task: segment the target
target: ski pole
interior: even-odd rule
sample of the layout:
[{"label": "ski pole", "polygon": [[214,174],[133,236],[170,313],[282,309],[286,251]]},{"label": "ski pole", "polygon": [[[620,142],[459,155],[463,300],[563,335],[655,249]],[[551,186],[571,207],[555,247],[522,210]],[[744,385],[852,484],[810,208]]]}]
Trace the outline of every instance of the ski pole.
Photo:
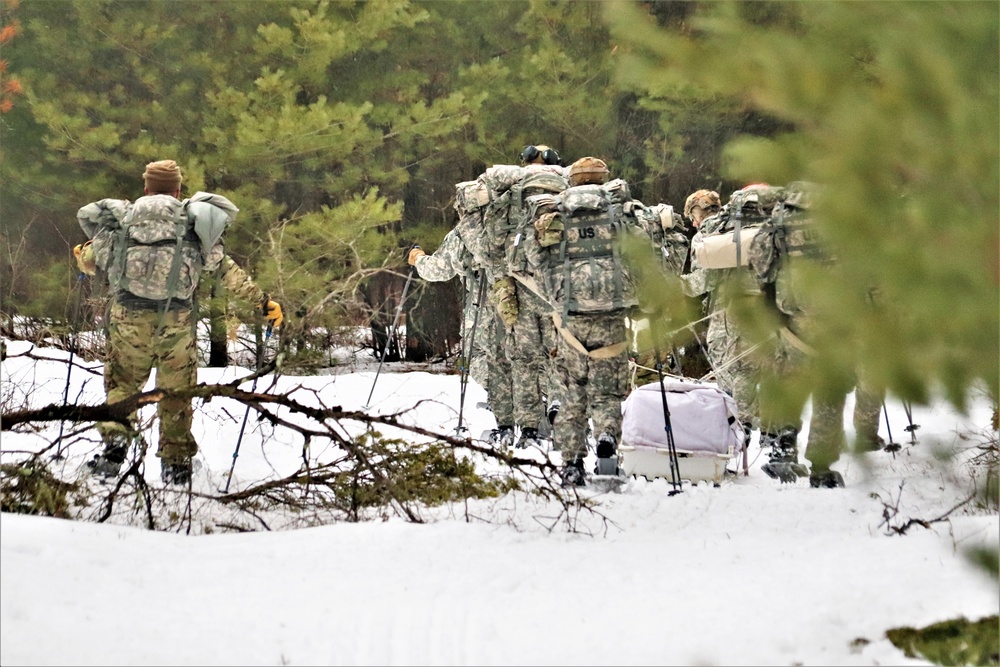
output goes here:
[{"label": "ski pole", "polygon": [[[68,394],[70,387],[70,382],[74,359],[78,343],[78,324],[82,301],[83,289],[82,282],[86,275],[81,271],[78,275],[76,289],[77,287],[77,298],[71,323],[70,353],[67,374],[66,384],[64,389],[63,402],[64,408],[68,403]],[[62,460],[62,441],[64,429],[64,420],[60,420],[60,427],[57,442],[57,452],[52,456],[53,460]]]},{"label": "ski pole", "polygon": [[[235,448],[232,457],[232,462],[224,489],[222,489],[222,493],[228,493],[235,467],[248,418],[251,405],[247,404]],[[258,354],[257,365],[257,370],[251,386],[251,393],[255,393],[257,384],[259,379],[259,373],[263,365],[264,353]],[[263,345],[265,349],[271,336],[273,327],[270,323],[266,329]]]},{"label": "ski pole", "polygon": [[415,267],[411,267],[409,272],[394,316],[393,321],[387,336],[386,342],[383,348],[378,368],[367,400],[363,409],[370,409],[370,404],[373,393],[390,344],[394,337],[397,324],[399,320],[409,287],[415,272]]},{"label": "ski pole", "polygon": [[659,381],[664,419],[664,428],[667,438],[670,472],[671,470],[671,483],[673,488],[667,495],[675,495],[682,492],[679,465],[673,433],[670,413],[668,405],[659,347],[653,327],[653,321],[656,315],[651,315],[649,319],[651,336],[654,350],[655,366]]},{"label": "ski pole", "polygon": [[891,431],[886,404],[883,399],[882,405],[886,426],[887,432],[889,439],[889,444],[885,445],[885,450],[893,454],[894,459],[897,451],[901,449],[900,444],[894,443]]},{"label": "ski pole", "polygon": [[908,426],[903,429],[909,432],[911,437],[911,444],[918,444],[915,436],[915,432],[920,426],[914,424],[912,416],[912,404],[908,401],[903,401],[903,405],[908,421]]},{"label": "ski pole", "polygon": [[[480,278],[479,289],[476,306],[476,312],[468,339],[468,350],[463,349],[463,365],[460,383],[460,406],[456,434],[460,434],[464,430],[468,430],[462,425],[464,406],[469,374],[471,367],[471,358],[474,350],[475,340],[481,310],[485,294],[486,280],[484,272],[481,272]],[[466,348],[465,341],[463,340],[462,348]]]}]

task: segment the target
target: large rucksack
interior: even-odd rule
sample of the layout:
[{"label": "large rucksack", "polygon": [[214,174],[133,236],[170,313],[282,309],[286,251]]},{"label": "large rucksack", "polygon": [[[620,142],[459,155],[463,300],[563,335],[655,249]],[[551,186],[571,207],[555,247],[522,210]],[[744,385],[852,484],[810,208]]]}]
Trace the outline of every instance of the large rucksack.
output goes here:
[{"label": "large rucksack", "polygon": [[762,224],[750,243],[748,263],[759,281],[763,283],[775,283],[780,267],[792,257],[807,257],[817,261],[826,262],[832,259],[825,250],[809,210],[816,189],[811,183],[795,182],[786,186],[783,199],[775,205],[769,218]]},{"label": "large rucksack", "polygon": [[105,199],[85,206],[77,213],[81,226],[92,239],[97,266],[106,272],[113,291],[127,293],[139,298],[159,302],[189,302],[197,288],[201,272],[217,268],[223,257],[222,236],[228,226],[235,218],[238,209],[224,196],[200,192],[183,202],[169,195],[159,194],[142,197],[133,203],[122,200]]},{"label": "large rucksack", "polygon": [[484,222],[492,274],[496,279],[506,275],[531,273],[524,242],[530,231],[530,212],[529,197],[541,194],[557,194],[569,186],[563,167],[550,165],[530,165],[524,166],[496,165],[485,172],[479,179],[487,186],[490,202],[485,209]]},{"label": "large rucksack", "polygon": [[622,207],[629,197],[627,187],[621,180],[602,185],[591,184],[570,187],[557,197],[557,214],[549,214],[547,230],[542,230],[536,223],[536,232],[544,235],[555,230],[559,236],[558,242],[547,245],[548,252],[542,273],[542,285],[550,301],[563,315],[611,313],[636,305],[635,289],[627,267],[621,256],[621,240],[626,224]]},{"label": "large rucksack", "polygon": [[753,185],[734,192],[725,206],[715,215],[705,219],[691,243],[691,252],[698,267],[705,269],[727,269],[749,266],[749,252],[753,239],[764,223],[769,220],[775,207],[786,198],[785,188],[766,185]]},{"label": "large rucksack", "polygon": [[692,243],[692,252],[698,267],[708,269],[720,269],[750,267],[759,281],[765,283],[773,283],[783,258],[798,256],[823,257],[821,245],[809,214],[810,201],[816,186],[803,182],[795,182],[781,187],[762,185],[749,186],[734,193],[720,213],[705,220]]},{"label": "large rucksack", "polygon": [[456,184],[455,207],[459,217],[456,226],[458,233],[471,257],[470,268],[477,271],[487,268],[489,263],[488,246],[484,224],[484,210],[490,202],[488,188],[479,180],[463,182]]}]

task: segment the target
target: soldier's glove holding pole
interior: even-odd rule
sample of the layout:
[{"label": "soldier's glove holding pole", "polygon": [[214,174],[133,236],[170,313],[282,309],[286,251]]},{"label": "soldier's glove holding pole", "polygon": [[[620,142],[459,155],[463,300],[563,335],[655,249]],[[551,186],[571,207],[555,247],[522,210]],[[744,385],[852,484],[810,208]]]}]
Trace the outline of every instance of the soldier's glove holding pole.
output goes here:
[{"label": "soldier's glove holding pole", "polygon": [[513,277],[507,276],[496,281],[492,287],[494,295],[494,299],[501,318],[506,327],[510,328],[513,327],[517,320],[519,312],[519,304],[516,292],[515,282]]},{"label": "soldier's glove holding pole", "polygon": [[426,253],[421,249],[419,245],[414,245],[408,254],[407,259],[409,265],[415,266],[419,257],[424,256]]},{"label": "soldier's glove holding pole", "polygon": [[86,275],[93,276],[96,274],[96,262],[92,245],[92,241],[88,241],[84,243],[76,245],[73,250],[73,253],[80,271]]},{"label": "soldier's glove holding pole", "polygon": [[261,304],[261,311],[268,323],[269,330],[276,327],[280,327],[283,321],[283,316],[280,304],[270,299],[266,294]]}]

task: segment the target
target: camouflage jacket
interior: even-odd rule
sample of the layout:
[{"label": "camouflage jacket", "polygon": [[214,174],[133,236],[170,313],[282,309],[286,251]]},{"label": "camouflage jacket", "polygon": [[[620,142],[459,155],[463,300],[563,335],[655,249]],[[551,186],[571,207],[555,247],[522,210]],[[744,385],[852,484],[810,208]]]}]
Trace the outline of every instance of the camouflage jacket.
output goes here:
[{"label": "camouflage jacket", "polygon": [[443,282],[456,277],[465,277],[472,270],[473,258],[456,227],[449,231],[438,248],[433,254],[426,254],[417,258],[415,266],[417,273],[422,279],[434,282]]}]

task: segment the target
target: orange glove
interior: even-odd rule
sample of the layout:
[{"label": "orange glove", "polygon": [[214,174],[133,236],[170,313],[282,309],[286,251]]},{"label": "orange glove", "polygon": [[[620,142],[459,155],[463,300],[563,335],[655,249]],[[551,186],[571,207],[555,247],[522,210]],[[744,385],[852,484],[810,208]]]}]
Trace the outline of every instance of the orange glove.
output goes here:
[{"label": "orange glove", "polygon": [[281,326],[283,320],[283,316],[280,304],[267,298],[266,303],[262,305],[262,311],[266,320],[268,321],[269,326],[276,328]]},{"label": "orange glove", "polygon": [[415,267],[418,258],[426,254],[419,246],[415,246],[409,251],[408,258],[408,264]]},{"label": "orange glove", "polygon": [[74,247],[73,253],[80,271],[85,274],[92,276],[96,274],[96,262],[92,245],[92,241],[88,241],[83,244],[79,244]]}]

